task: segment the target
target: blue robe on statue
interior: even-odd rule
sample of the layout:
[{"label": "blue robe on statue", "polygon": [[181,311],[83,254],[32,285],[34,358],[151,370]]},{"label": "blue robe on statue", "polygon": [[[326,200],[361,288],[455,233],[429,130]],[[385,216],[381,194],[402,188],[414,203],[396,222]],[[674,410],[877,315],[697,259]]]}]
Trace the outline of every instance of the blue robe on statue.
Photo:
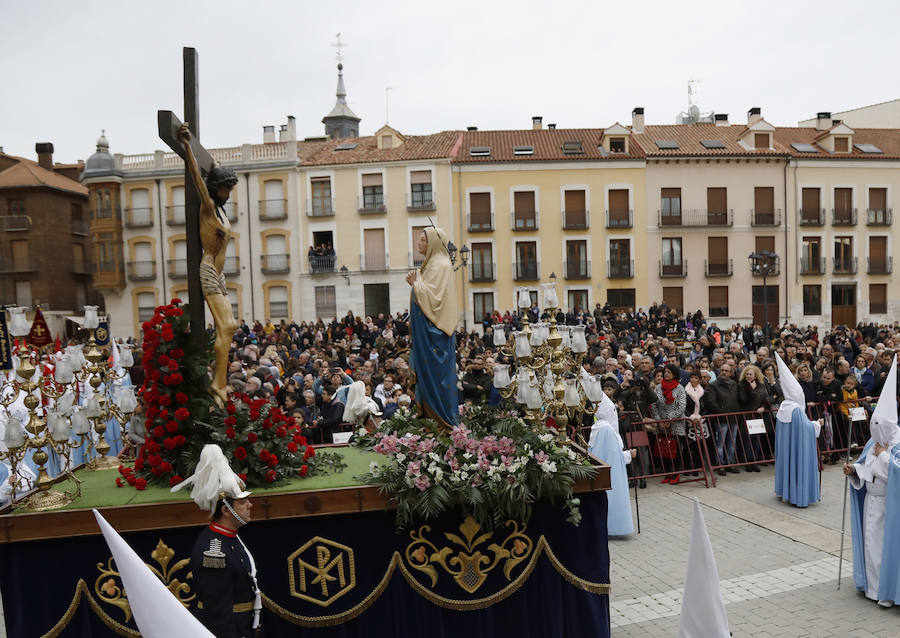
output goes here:
[{"label": "blue robe on statue", "polygon": [[[885,499],[883,540],[881,560],[878,576],[877,600],[882,601],[892,601],[896,604],[900,604],[900,442],[889,451],[890,457],[887,487]],[[864,482],[859,490],[850,485],[853,562],[853,573],[856,590],[867,592],[867,584],[865,554],[865,502],[867,490]],[[857,462],[862,464],[874,445],[874,440],[870,438]]]},{"label": "blue robe on statue", "polygon": [[631,512],[626,465],[626,453],[630,463],[630,454],[623,449],[623,442],[619,433],[607,421],[600,421],[592,429],[592,443],[589,450],[591,454],[610,465],[610,473],[611,489],[607,492],[608,504],[608,519],[607,524],[608,536],[619,536],[634,533],[634,526]]},{"label": "blue robe on statue", "polygon": [[420,415],[436,419],[453,428],[458,422],[458,400],[455,361],[456,342],[455,335],[448,335],[435,326],[422,311],[417,302],[414,291],[411,295],[410,322],[410,333],[412,344],[410,359],[410,367],[416,375],[415,396]]},{"label": "blue robe on statue", "polygon": [[783,499],[798,507],[805,507],[820,500],[819,483],[817,438],[815,424],[808,419],[801,408],[795,407],[791,414],[791,421],[787,422],[780,420],[776,420],[775,479],[775,494]]}]

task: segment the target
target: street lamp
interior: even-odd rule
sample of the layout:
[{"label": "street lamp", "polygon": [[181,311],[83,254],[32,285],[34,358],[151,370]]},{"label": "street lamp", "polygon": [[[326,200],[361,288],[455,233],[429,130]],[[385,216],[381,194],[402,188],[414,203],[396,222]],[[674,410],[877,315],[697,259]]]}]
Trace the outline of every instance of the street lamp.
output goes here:
[{"label": "street lamp", "polygon": [[[452,241],[448,241],[447,247],[454,272],[467,266],[470,249],[464,244],[462,248],[458,249]],[[467,330],[467,309],[465,285],[465,275],[463,278],[463,320],[464,330]],[[457,254],[459,257],[459,263],[457,263]]]},{"label": "street lamp", "polygon": [[346,280],[348,287],[350,284],[349,269],[345,266],[347,265],[342,265],[339,270],[339,271],[341,275]]},{"label": "street lamp", "polygon": [[766,280],[769,275],[777,274],[779,270],[779,257],[775,252],[767,250],[750,253],[749,258],[750,267],[752,275],[760,275],[763,279],[763,332],[767,347],[769,344],[769,332],[768,327],[767,304],[768,299],[767,290],[767,284]]}]

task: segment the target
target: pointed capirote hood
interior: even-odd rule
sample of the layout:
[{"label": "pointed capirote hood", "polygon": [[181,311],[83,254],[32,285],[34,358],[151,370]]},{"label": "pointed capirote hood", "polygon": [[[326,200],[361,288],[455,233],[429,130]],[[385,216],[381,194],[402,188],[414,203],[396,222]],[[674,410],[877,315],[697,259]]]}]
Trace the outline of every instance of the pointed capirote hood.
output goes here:
[{"label": "pointed capirote hood", "polygon": [[603,427],[609,426],[615,430],[618,430],[618,414],[616,406],[604,391],[596,410],[594,423],[591,429],[589,440],[589,448],[592,447],[598,431]]},{"label": "pointed capirote hood", "polygon": [[787,422],[791,421],[793,410],[798,407],[803,411],[806,402],[804,393],[798,381],[777,352],[776,351],[775,356],[778,369],[779,382],[785,398],[782,402],[776,415],[777,421]]},{"label": "pointed capirote hood", "polygon": [[897,438],[900,433],[898,429],[898,418],[896,388],[897,362],[894,357],[876,406],[870,420],[870,427],[871,435],[875,442],[884,445],[889,445]]},{"label": "pointed capirote hood", "polygon": [[700,507],[699,500],[695,497],[694,504],[691,537],[689,548],[682,606],[677,638],[728,638],[730,634],[726,610],[715,559],[704,518]]},{"label": "pointed capirote hood", "polygon": [[120,575],[130,608],[141,635],[147,638],[215,638],[212,633],[200,623],[169,590],[119,534],[115,530],[95,508],[93,512],[109,547]]}]

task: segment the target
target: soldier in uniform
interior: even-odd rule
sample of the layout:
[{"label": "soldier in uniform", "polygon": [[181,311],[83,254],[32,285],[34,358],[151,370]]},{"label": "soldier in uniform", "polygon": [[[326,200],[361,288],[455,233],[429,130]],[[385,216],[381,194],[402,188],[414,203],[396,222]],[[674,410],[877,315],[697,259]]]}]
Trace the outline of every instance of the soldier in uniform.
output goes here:
[{"label": "soldier in uniform", "polygon": [[190,563],[197,600],[195,615],[217,638],[252,638],[260,636],[260,623],[261,597],[258,587],[254,559],[238,534],[238,530],[251,520],[252,504],[244,484],[230,468],[220,448],[214,444],[204,446],[195,474],[173,489],[174,491],[187,484],[193,484],[191,496],[200,508],[210,511],[212,521],[200,534],[193,547]]}]

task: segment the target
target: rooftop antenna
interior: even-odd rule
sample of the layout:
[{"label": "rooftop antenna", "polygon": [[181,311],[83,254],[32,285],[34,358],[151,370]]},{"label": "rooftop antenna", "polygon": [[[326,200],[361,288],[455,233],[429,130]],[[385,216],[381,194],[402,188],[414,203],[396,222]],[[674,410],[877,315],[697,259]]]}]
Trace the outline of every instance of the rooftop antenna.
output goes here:
[{"label": "rooftop antenna", "polygon": [[342,63],[343,59],[342,51],[348,44],[342,40],[342,35],[340,32],[336,34],[336,42],[330,45],[336,49],[336,59],[338,63]]},{"label": "rooftop antenna", "polygon": [[687,82],[688,88],[688,107],[687,111],[691,124],[695,124],[699,121],[700,115],[699,107],[694,102],[694,95],[699,91],[694,87],[699,84],[699,80],[692,79]]},{"label": "rooftop antenna", "polygon": [[397,86],[386,86],[385,89],[385,125],[389,124],[389,97],[390,91],[401,88]]}]

